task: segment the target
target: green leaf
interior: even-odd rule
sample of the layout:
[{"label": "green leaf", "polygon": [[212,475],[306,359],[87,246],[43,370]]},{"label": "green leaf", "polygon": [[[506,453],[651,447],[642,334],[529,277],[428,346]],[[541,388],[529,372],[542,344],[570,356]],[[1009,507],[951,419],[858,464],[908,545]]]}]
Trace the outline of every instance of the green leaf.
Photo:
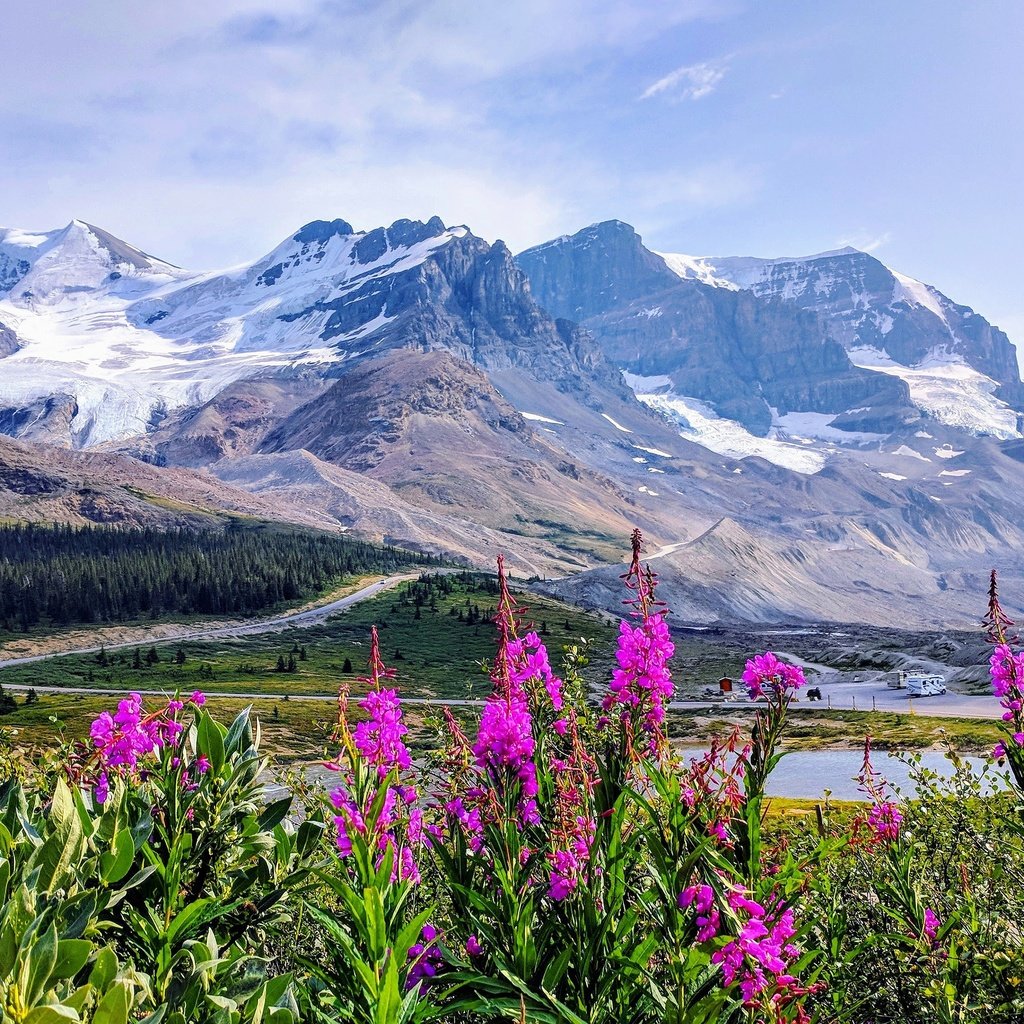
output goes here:
[{"label": "green leaf", "polygon": [[250,720],[251,707],[247,707],[237,716],[228,730],[225,742],[225,748],[228,754],[240,753],[249,748],[253,745],[253,738]]},{"label": "green leaf", "polygon": [[78,1013],[70,1007],[58,1005],[49,1005],[33,1008],[23,1019],[24,1024],[65,1024],[69,1021],[76,1021],[80,1020]]},{"label": "green leaf", "polygon": [[117,958],[113,950],[108,946],[100,949],[97,954],[89,979],[90,983],[99,991],[105,990],[113,981],[116,975],[118,967]]},{"label": "green leaf", "polygon": [[51,973],[52,977],[56,979],[66,979],[75,977],[85,965],[92,950],[92,943],[83,939],[65,939],[58,942],[56,962]]},{"label": "green leaf", "polygon": [[25,985],[25,1001],[30,1005],[40,998],[49,987],[51,976],[57,960],[58,939],[55,925],[51,925],[32,946],[28,964],[27,981]]},{"label": "green leaf", "polygon": [[260,831],[271,831],[285,818],[292,804],[292,797],[288,795],[268,805],[259,816],[257,820],[257,826]]},{"label": "green leaf", "polygon": [[120,982],[106,993],[100,1001],[94,1013],[92,1024],[127,1024],[130,1005],[130,1001],[127,989],[124,983]]},{"label": "green leaf", "polygon": [[135,847],[130,830],[123,828],[116,832],[113,839],[111,852],[101,855],[102,880],[108,884],[113,884],[121,880],[132,867],[135,856]]},{"label": "green leaf", "polygon": [[220,725],[214,721],[208,713],[203,711],[200,717],[197,734],[197,753],[206,755],[210,762],[214,776],[219,775],[225,763],[225,749],[224,736]]}]

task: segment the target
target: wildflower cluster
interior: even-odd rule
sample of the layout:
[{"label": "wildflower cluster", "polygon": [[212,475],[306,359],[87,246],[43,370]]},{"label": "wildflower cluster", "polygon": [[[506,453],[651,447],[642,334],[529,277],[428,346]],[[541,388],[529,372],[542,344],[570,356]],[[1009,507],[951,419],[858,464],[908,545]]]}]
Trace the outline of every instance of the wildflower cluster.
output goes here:
[{"label": "wildflower cluster", "polygon": [[1003,709],[1002,719],[1005,724],[1004,739],[995,745],[992,756],[998,760],[1009,758],[1019,786],[1024,786],[1024,651],[1014,653],[1011,646],[1018,639],[1009,632],[1015,623],[1006,616],[999,602],[996,571],[992,570],[990,582],[988,611],[984,621],[988,640],[995,646],[990,659],[990,674],[993,691]]},{"label": "wildflower cluster", "polygon": [[632,607],[631,617],[634,621],[623,620],[620,624],[616,658],[618,664],[601,708],[609,715],[617,711],[624,730],[625,742],[632,749],[637,738],[641,740],[640,751],[646,754],[662,754],[666,745],[663,726],[666,706],[674,691],[668,663],[675,652],[665,617],[667,610],[654,596],[657,578],[649,566],[641,567],[642,534],[636,529],[632,536],[632,558],[629,568],[622,578],[632,595],[625,603]]},{"label": "wildflower cluster", "polygon": [[[92,750],[83,758],[82,777],[92,781],[94,799],[101,804],[108,799],[111,774],[129,778],[140,778],[146,769],[146,762],[163,748],[177,745],[185,726],[177,719],[187,704],[198,707],[205,703],[205,696],[197,691],[185,701],[176,698],[169,701],[163,709],[146,714],[141,695],[133,692],[120,702],[114,714],[104,711],[94,720],[90,728]],[[195,767],[200,774],[207,770],[208,763],[203,758]],[[190,784],[187,769],[183,773],[184,785]]]},{"label": "wildflower cluster", "polygon": [[889,784],[874,767],[871,761],[871,736],[866,736],[861,770],[858,776],[859,789],[872,801],[867,816],[861,823],[866,825],[873,842],[890,843],[899,838],[903,820],[903,816],[898,806],[889,796]]},{"label": "wildflower cluster", "polygon": [[721,964],[726,986],[738,982],[745,1004],[754,1007],[769,991],[775,994],[795,983],[795,978],[788,974],[791,962],[799,956],[799,948],[790,941],[796,934],[792,909],[769,905],[768,908],[735,890],[728,895],[728,905],[742,922],[737,935],[712,955],[712,961]]},{"label": "wildflower cluster", "polygon": [[552,758],[551,765],[556,781],[556,795],[554,803],[554,823],[551,831],[550,872],[548,895],[556,901],[564,900],[574,892],[580,882],[586,878],[596,831],[592,797],[596,779],[597,765],[581,740],[575,714],[571,714],[567,726],[571,741],[570,755],[566,758]]},{"label": "wildflower cluster", "polygon": [[806,682],[802,668],[782,662],[773,652],[766,652],[747,661],[742,677],[751,700],[767,696],[781,700],[786,698],[791,692],[804,686]]},{"label": "wildflower cluster", "polygon": [[341,858],[352,857],[354,837],[358,835],[377,851],[377,864],[389,853],[393,855],[392,876],[395,881],[420,881],[417,854],[426,838],[422,809],[417,806],[418,796],[415,786],[401,782],[401,773],[411,769],[411,757],[403,739],[408,730],[403,722],[401,702],[395,689],[381,686],[381,682],[393,678],[394,670],[386,667],[381,659],[377,629],[371,629],[370,675],[360,679],[370,687],[359,706],[368,717],[351,729],[348,720],[348,698],[345,689],[339,691],[338,714],[338,735],[347,764],[334,763],[329,766],[343,772],[343,782],[329,794],[335,811],[336,845]]}]

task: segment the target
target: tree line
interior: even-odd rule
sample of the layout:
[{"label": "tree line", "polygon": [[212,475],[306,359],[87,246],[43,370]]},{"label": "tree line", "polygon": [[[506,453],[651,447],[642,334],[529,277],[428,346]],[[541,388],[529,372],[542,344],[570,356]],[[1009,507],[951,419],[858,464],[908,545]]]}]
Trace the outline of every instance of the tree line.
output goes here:
[{"label": "tree line", "polygon": [[208,531],[28,524],[0,525],[0,627],[7,631],[27,631],[35,626],[110,623],[178,615],[247,615],[310,598],[343,578],[371,572],[390,573],[403,567],[440,564],[434,557],[311,530],[291,530],[274,525],[233,522],[224,528]]}]

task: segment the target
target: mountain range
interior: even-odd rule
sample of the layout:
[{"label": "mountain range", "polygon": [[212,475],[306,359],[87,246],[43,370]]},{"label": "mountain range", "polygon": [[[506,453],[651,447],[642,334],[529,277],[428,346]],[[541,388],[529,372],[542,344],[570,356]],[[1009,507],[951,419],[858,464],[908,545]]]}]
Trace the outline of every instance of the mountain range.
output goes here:
[{"label": "mountain range", "polygon": [[[546,587],[581,601],[613,608],[622,552],[632,526],[642,527],[674,612],[686,621],[845,621],[960,624],[976,619],[989,566],[1002,565],[1009,594],[1023,579],[1024,390],[1009,339],[981,315],[855,249],[798,258],[699,257],[650,251],[630,225],[608,220],[518,254],[435,218],[359,232],[342,219],[309,223],[257,261],[210,274],[185,271],[82,221],[43,233],[0,229],[0,434],[0,502],[16,517],[145,522],[172,503],[177,515],[206,515],[212,506],[344,530],[484,565],[506,550],[521,574],[553,578]],[[32,474],[58,479],[59,502],[25,487]]]}]

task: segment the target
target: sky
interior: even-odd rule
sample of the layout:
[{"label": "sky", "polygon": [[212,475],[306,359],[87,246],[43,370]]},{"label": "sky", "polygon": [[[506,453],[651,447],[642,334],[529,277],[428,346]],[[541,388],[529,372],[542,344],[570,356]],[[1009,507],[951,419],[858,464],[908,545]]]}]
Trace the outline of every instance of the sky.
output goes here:
[{"label": "sky", "polygon": [[42,231],[85,219],[178,266],[207,270],[254,260],[309,220],[343,217],[359,228],[434,215],[520,249],[606,218],[631,222],[651,248],[700,255],[802,255],[850,244],[976,308],[1024,348],[1023,169],[1024,5],[1017,0],[834,0],[636,0],[174,0],[49,0],[8,7],[0,34],[5,86],[0,92],[0,224]]}]

